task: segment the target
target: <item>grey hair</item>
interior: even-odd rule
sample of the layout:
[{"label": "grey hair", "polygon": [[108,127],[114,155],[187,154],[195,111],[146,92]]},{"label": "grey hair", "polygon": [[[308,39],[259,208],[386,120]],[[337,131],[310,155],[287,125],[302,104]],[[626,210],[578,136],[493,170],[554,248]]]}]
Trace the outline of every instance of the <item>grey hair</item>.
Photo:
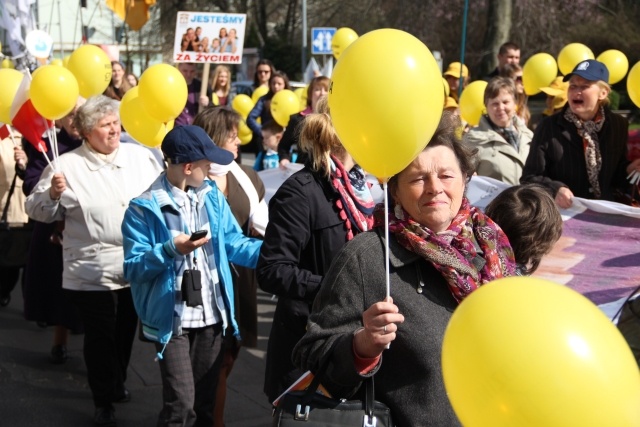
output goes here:
[{"label": "grey hair", "polygon": [[113,99],[103,95],[96,95],[88,99],[85,104],[79,107],[74,117],[73,124],[81,135],[84,137],[94,129],[98,121],[109,114],[114,114],[119,117],[119,102]]}]

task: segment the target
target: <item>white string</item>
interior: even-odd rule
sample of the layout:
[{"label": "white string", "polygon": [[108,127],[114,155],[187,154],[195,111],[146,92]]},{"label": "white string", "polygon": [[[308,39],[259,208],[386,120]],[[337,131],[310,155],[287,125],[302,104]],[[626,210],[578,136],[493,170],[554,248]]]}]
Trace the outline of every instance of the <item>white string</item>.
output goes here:
[{"label": "white string", "polygon": [[13,130],[12,132],[12,127],[8,124],[6,124],[8,130],[10,135],[10,137],[14,145],[14,147],[18,147],[19,145],[16,141],[14,135]]},{"label": "white string", "polygon": [[390,277],[389,244],[389,233],[388,204],[389,206],[388,199],[387,184],[388,180],[386,178],[383,183],[384,203],[384,220],[385,242],[385,264],[386,292],[387,299],[390,295]]}]

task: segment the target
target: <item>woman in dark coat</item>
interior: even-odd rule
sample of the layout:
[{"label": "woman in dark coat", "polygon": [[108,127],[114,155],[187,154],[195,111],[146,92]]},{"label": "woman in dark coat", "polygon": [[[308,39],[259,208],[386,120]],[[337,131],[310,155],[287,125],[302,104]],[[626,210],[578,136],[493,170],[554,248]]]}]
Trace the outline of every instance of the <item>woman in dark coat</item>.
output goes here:
[{"label": "woman in dark coat", "polygon": [[[353,161],[338,139],[328,114],[312,114],[306,117],[300,136],[301,149],[309,154],[309,161],[302,170],[291,176],[278,190],[269,203],[269,222],[257,267],[258,283],[264,291],[277,295],[278,299],[268,344],[264,390],[270,401],[274,400],[303,373],[292,364],[291,356],[294,346],[304,334],[309,313],[314,299],[320,288],[321,282],[334,257],[346,242],[352,239],[354,235],[371,228],[374,203],[362,170]],[[326,101],[322,100],[318,110],[326,112]]]},{"label": "woman in dark coat", "polygon": [[[67,350],[68,330],[81,331],[81,322],[74,306],[67,300],[62,291],[62,274],[63,268],[61,234],[65,222],[47,223],[32,220],[34,225],[28,261],[25,270],[23,295],[24,301],[24,315],[27,320],[34,321],[41,325],[55,325],[53,342],[50,358],[50,363],[61,364],[67,361]],[[23,145],[28,158],[22,191],[28,196],[39,181],[42,173],[48,164],[45,155],[53,160],[50,140],[44,139],[48,150],[46,154],[40,153],[30,144],[25,141]],[[58,150],[60,155],[81,146],[82,140],[72,122],[79,104],[68,115],[57,121],[61,128],[57,136]]]}]

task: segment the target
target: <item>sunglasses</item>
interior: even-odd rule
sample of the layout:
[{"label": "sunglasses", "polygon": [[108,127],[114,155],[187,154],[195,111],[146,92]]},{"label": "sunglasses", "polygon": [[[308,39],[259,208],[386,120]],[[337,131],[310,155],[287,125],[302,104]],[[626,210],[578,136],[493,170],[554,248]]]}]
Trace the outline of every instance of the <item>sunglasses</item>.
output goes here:
[{"label": "sunglasses", "polygon": [[257,73],[260,74],[269,74],[270,72],[270,70],[257,70]]}]

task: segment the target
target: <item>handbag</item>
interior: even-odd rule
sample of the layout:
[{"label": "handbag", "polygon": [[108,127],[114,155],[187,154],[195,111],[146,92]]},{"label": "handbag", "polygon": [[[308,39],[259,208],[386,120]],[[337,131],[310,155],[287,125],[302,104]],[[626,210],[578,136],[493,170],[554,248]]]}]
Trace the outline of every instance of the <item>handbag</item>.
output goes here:
[{"label": "handbag", "polygon": [[374,377],[369,377],[363,381],[365,388],[365,401],[338,399],[325,396],[317,392],[328,363],[329,356],[332,351],[328,351],[326,358],[310,385],[306,390],[290,391],[280,398],[274,411],[272,427],[319,427],[323,426],[380,427],[390,427],[394,426],[389,408],[383,403],[374,400]]},{"label": "handbag", "polygon": [[32,229],[30,224],[16,223],[7,223],[8,211],[11,198],[15,190],[17,175],[14,176],[0,220],[0,267],[8,268],[25,266],[27,262]]}]

